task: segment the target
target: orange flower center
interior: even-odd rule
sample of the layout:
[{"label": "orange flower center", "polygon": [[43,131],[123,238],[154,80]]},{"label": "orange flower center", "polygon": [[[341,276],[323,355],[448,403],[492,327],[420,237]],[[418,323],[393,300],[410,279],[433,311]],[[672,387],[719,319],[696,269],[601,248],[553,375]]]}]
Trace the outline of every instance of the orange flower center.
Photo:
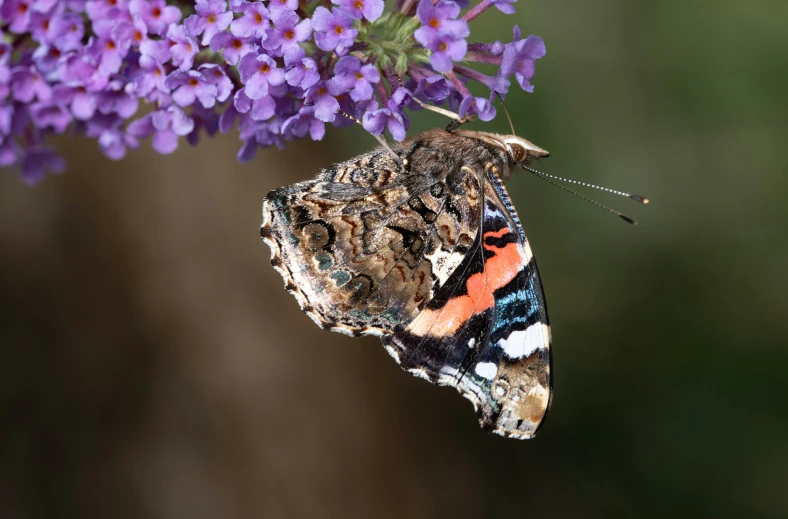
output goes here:
[{"label": "orange flower center", "polygon": [[162,10],[158,7],[154,7],[152,11],[152,15],[154,18],[158,18],[161,16],[162,12]]},{"label": "orange flower center", "polygon": [[22,3],[20,3],[17,10],[18,10],[19,13],[22,14],[26,13],[28,9],[28,4]]},{"label": "orange flower center", "polygon": [[243,46],[243,42],[237,39],[234,39],[231,45],[233,47],[236,49],[239,49]]},{"label": "orange flower center", "polygon": [[364,2],[360,0],[356,0],[353,5],[354,5],[355,8],[361,10],[364,6]]},{"label": "orange flower center", "polygon": [[199,82],[194,78],[190,78],[188,82],[190,86],[194,87],[198,86]]},{"label": "orange flower center", "polygon": [[262,64],[259,69],[259,71],[265,74],[269,73],[270,71],[270,66],[266,64]]},{"label": "orange flower center", "polygon": [[338,34],[343,34],[344,30],[344,29],[341,25],[337,25],[335,28],[335,33]]},{"label": "orange flower center", "polygon": [[444,52],[442,51],[446,51],[448,46],[447,45],[445,42],[441,42],[438,47],[438,50]]},{"label": "orange flower center", "polygon": [[431,18],[429,22],[429,26],[434,29],[436,29],[440,26],[440,22],[438,19],[434,18]]},{"label": "orange flower center", "polygon": [[109,40],[106,44],[106,49],[109,50],[114,50],[116,47],[115,42],[111,40]]},{"label": "orange flower center", "polygon": [[295,35],[294,31],[290,30],[287,30],[284,35],[286,39],[290,40],[294,39]]},{"label": "orange flower center", "polygon": [[208,18],[208,22],[212,24],[216,22],[216,15],[212,13],[213,14],[210,14]]},{"label": "orange flower center", "polygon": [[327,89],[326,91],[325,87],[320,87],[318,90],[318,94],[321,95],[325,95],[327,93]]},{"label": "orange flower center", "polygon": [[363,79],[364,78],[361,72],[359,71],[355,73],[355,77],[359,80]]},{"label": "orange flower center", "polygon": [[259,13],[255,13],[254,18],[256,23],[262,23],[263,19],[262,15]]}]

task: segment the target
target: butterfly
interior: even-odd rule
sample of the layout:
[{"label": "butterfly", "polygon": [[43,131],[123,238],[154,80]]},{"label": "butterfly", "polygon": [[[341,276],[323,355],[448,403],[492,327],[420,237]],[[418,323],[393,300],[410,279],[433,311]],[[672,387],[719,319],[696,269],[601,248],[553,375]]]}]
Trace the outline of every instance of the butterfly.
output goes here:
[{"label": "butterfly", "polygon": [[482,426],[505,437],[532,438],[544,421],[552,398],[551,339],[547,308],[536,263],[518,216],[503,183],[514,169],[549,153],[523,138],[477,131],[435,129],[417,135],[394,147],[383,147],[321,170],[315,179],[275,189],[264,198],[261,235],[271,250],[271,262],[305,313],[322,328],[354,336],[371,335],[380,337],[386,350],[404,370],[439,385],[452,386],[473,403]]}]

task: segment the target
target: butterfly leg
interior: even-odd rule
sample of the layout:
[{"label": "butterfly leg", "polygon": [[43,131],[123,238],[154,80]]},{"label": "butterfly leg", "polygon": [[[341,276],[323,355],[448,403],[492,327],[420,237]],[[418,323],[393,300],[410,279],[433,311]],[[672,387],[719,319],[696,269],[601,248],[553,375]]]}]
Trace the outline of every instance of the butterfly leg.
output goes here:
[{"label": "butterfly leg", "polygon": [[452,119],[452,120],[446,128],[447,133],[452,131],[461,125],[474,120],[474,116],[462,118],[457,114],[451,111],[438,107],[427,104],[414,97],[412,99],[416,102],[423,108],[440,114]]},{"label": "butterfly leg", "polygon": [[423,145],[423,143],[420,139],[412,143],[409,149],[405,152],[405,156],[402,160],[403,165],[407,171],[410,171],[411,158],[417,149]]}]

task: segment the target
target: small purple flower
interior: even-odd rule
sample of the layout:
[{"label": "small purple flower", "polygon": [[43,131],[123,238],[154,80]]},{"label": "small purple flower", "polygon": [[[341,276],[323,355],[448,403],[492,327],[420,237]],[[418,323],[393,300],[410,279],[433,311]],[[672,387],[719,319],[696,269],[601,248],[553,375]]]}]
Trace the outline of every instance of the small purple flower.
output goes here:
[{"label": "small purple flower", "polygon": [[444,77],[435,75],[425,78],[419,80],[414,91],[414,97],[435,102],[442,102],[449,96],[451,89],[448,82]]},{"label": "small purple flower", "polygon": [[384,8],[384,0],[331,0],[333,4],[337,5],[354,18],[357,19],[365,18],[371,22],[376,20],[382,15]]},{"label": "small purple flower", "polygon": [[453,62],[462,61],[467,53],[467,42],[463,39],[455,39],[453,35],[449,34],[443,34],[430,41],[430,45],[426,46],[432,52],[430,56],[430,61],[434,69],[439,72],[449,72],[453,66]]},{"label": "small purple flower", "polygon": [[269,119],[275,115],[276,103],[272,96],[266,96],[259,99],[253,100],[248,97],[243,88],[236,93],[234,101],[234,106],[239,113],[247,114],[255,121],[264,121]]},{"label": "small purple flower", "polygon": [[278,9],[273,12],[271,18],[275,28],[268,29],[267,37],[263,45],[266,50],[273,51],[279,51],[280,56],[302,51],[299,43],[309,40],[312,30],[310,19],[301,20],[295,12],[287,9]]},{"label": "small purple flower", "polygon": [[351,56],[345,56],[336,63],[334,70],[335,77],[331,80],[345,92],[349,91],[352,99],[357,102],[371,99],[373,94],[372,83],[378,83],[380,80],[380,75],[377,68],[370,64],[362,66],[358,58]]},{"label": "small purple flower", "polygon": [[24,103],[30,103],[35,97],[40,101],[48,101],[52,95],[52,90],[49,84],[34,66],[18,66],[11,70],[11,92],[14,99]]},{"label": "small purple flower", "polygon": [[144,55],[139,58],[139,66],[132,74],[134,90],[136,94],[147,99],[152,102],[160,103],[169,99],[170,89],[165,86],[166,74],[162,65],[152,58]]},{"label": "small purple flower", "polygon": [[169,75],[165,81],[165,86],[173,91],[172,96],[173,101],[178,105],[182,107],[187,107],[195,103],[195,100],[199,100],[201,105],[206,108],[212,108],[215,104],[218,91],[216,86],[209,83],[203,73],[195,70],[187,71],[176,71]]},{"label": "small purple flower", "polygon": [[147,28],[143,20],[136,16],[132,21],[120,21],[112,31],[112,34],[115,39],[129,43],[133,48],[138,49],[147,41],[149,40],[148,35]]},{"label": "small purple flower", "polygon": [[94,93],[88,93],[84,87],[69,87],[61,84],[54,87],[53,92],[53,96],[58,103],[70,107],[71,113],[75,119],[83,121],[87,120],[93,117],[97,107],[98,99],[98,95]]},{"label": "small purple flower", "polygon": [[202,33],[202,46],[208,45],[215,34],[226,29],[233,20],[233,13],[227,10],[227,2],[224,0],[197,0],[195,6],[196,14],[190,16],[186,19],[184,24],[189,35],[195,37]]},{"label": "small purple flower", "polygon": [[307,103],[314,106],[314,114],[317,119],[326,122],[331,122],[336,118],[336,114],[340,107],[339,103],[336,96],[342,93],[335,85],[330,82],[319,82],[310,88],[307,93],[306,98]]},{"label": "small purple flower", "polygon": [[423,26],[414,32],[414,36],[416,40],[424,46],[428,47],[431,41],[441,35],[448,34],[452,35],[455,39],[468,37],[469,29],[467,22],[456,19],[460,12],[460,6],[451,0],[442,0],[434,6],[432,0],[421,0],[417,9],[417,13],[419,20]]},{"label": "small purple flower", "polygon": [[187,70],[192,67],[194,58],[199,48],[196,42],[186,34],[185,28],[181,25],[170,25],[166,33],[169,47],[169,52],[173,64],[181,70]]},{"label": "small purple flower", "polygon": [[70,113],[62,104],[50,102],[38,102],[31,105],[29,111],[32,120],[38,129],[52,128],[56,133],[63,133],[71,122],[72,118]]},{"label": "small purple flower", "polygon": [[284,83],[285,79],[285,74],[283,70],[277,67],[276,63],[272,58],[265,54],[255,55],[250,53],[244,56],[239,63],[238,70],[242,81],[245,85],[245,90],[248,96],[252,99],[257,99],[268,94],[269,85],[280,85]]},{"label": "small purple flower", "polygon": [[282,133],[295,138],[302,138],[308,135],[315,141],[322,140],[325,134],[325,123],[314,116],[314,107],[303,107],[298,113],[285,121],[282,127]]},{"label": "small purple flower", "polygon": [[295,11],[298,7],[298,0],[271,0],[269,3],[269,9],[272,13],[277,10],[284,9]]},{"label": "small purple flower", "polygon": [[353,23],[353,18],[348,14],[339,8],[333,12],[321,6],[315,10],[312,19],[312,25],[315,32],[315,42],[320,49],[326,51],[336,50],[337,54],[343,54],[353,43],[359,32],[352,27]]},{"label": "small purple flower", "polygon": [[137,139],[122,130],[122,126],[125,120],[117,115],[109,115],[97,114],[94,118],[87,122],[87,126],[85,132],[86,136],[97,139],[101,151],[109,158],[113,160],[121,160],[126,154],[127,148],[137,149],[138,145]]},{"label": "small purple flower", "polygon": [[124,118],[128,118],[135,114],[139,106],[139,100],[133,93],[133,85],[127,85],[122,79],[113,79],[102,92],[98,93],[97,109],[104,114],[110,114],[115,113]]},{"label": "small purple flower", "polygon": [[168,154],[173,152],[177,149],[179,136],[189,135],[194,127],[194,121],[185,114],[181,108],[174,106],[158,110],[130,123],[127,128],[129,135],[138,138],[145,138],[153,134],[152,146],[155,150],[163,154]]},{"label": "small purple flower", "polygon": [[490,121],[496,116],[496,110],[492,103],[487,99],[480,97],[467,96],[462,101],[460,105],[459,112],[460,117],[464,117],[476,114],[483,121]]},{"label": "small purple flower", "polygon": [[236,65],[242,56],[254,50],[253,46],[243,38],[238,37],[228,32],[219,32],[212,37],[210,44],[210,48],[216,52],[221,52],[226,62],[231,65]]},{"label": "small purple flower", "polygon": [[99,63],[99,72],[104,75],[108,76],[118,72],[122,66],[123,60],[130,46],[130,40],[118,40],[113,33],[113,29],[118,25],[116,20],[106,18],[95,21],[93,25],[94,31],[98,37],[94,42],[90,50],[91,54]]},{"label": "small purple flower", "polygon": [[53,18],[49,27],[49,35],[52,42],[62,51],[66,51],[78,49],[81,45],[85,30],[82,17],[74,12],[69,11],[61,13]]},{"label": "small purple flower", "polygon": [[141,18],[144,22],[150,34],[158,35],[163,33],[169,26],[178,22],[181,17],[181,12],[177,7],[166,5],[165,0],[131,0],[129,4],[129,11],[132,16]]},{"label": "small purple flower", "polygon": [[453,61],[459,61],[463,60],[467,51],[467,43],[465,39],[470,33],[467,21],[455,19],[460,10],[458,5],[448,0],[441,0],[438,4],[433,6],[432,0],[421,0],[418,7],[418,16],[423,26],[414,32],[414,36],[416,40],[431,52],[431,63],[434,69],[439,72],[447,72],[451,70]]},{"label": "small purple flower", "polygon": [[514,42],[507,44],[503,54],[503,59],[500,70],[499,75],[508,78],[511,73],[515,72],[515,77],[523,90],[529,92],[533,92],[533,85],[529,82],[535,76],[535,61],[546,54],[545,46],[543,41],[540,37],[532,35],[524,39],[520,39],[520,30],[516,25],[513,32],[514,36]]},{"label": "small purple flower", "polygon": [[56,73],[61,61],[62,54],[58,48],[47,44],[41,44],[33,53],[32,58],[39,71],[48,77],[52,74]]},{"label": "small purple flower", "polygon": [[89,18],[93,21],[110,18],[113,13],[111,12],[117,9],[121,12],[125,12],[128,7],[128,0],[88,0],[84,6]]},{"label": "small purple flower", "polygon": [[223,102],[228,99],[231,94],[234,87],[232,81],[227,75],[223,67],[215,64],[204,64],[199,67],[199,69],[204,75],[208,83],[215,86],[217,90],[216,99],[219,102]]},{"label": "small purple flower", "polygon": [[169,62],[171,58],[170,53],[170,42],[166,40],[159,40],[147,39],[140,44],[139,49],[141,55],[148,57],[156,61],[157,63],[162,64]]},{"label": "small purple flower", "polygon": [[47,172],[59,174],[65,171],[66,164],[64,159],[53,152],[50,148],[43,146],[33,146],[26,150],[21,164],[22,178],[27,185],[33,185],[43,180]]},{"label": "small purple flower", "polygon": [[240,7],[240,12],[242,12],[243,16],[231,22],[230,27],[232,34],[238,37],[248,37],[264,39],[266,30],[269,26],[269,14],[262,2],[244,2]]},{"label": "small purple flower", "polygon": [[33,39],[40,43],[45,44],[52,42],[50,32],[50,26],[53,19],[56,16],[62,11],[62,7],[61,7],[44,12],[37,12],[34,8],[34,12],[31,15],[27,31],[31,32]]},{"label": "small purple flower", "polygon": [[313,59],[305,57],[298,63],[288,70],[285,77],[288,84],[295,87],[298,87],[304,90],[308,89],[319,81],[320,77],[317,67],[317,65]]},{"label": "small purple flower", "polygon": [[20,34],[25,32],[28,27],[32,13],[30,4],[30,0],[6,0],[0,7],[0,19],[9,24],[8,30],[13,33]]},{"label": "small purple flower", "polygon": [[89,92],[94,92],[102,90],[107,84],[109,80],[107,76],[99,73],[98,66],[93,59],[85,53],[75,53],[65,57],[60,73],[62,83],[69,86],[83,87]]},{"label": "small purple flower", "polygon": [[363,126],[366,130],[374,135],[381,135],[387,127],[394,139],[399,142],[405,139],[406,135],[406,131],[409,125],[409,120],[404,113],[388,108],[367,111],[362,118],[362,122]]}]

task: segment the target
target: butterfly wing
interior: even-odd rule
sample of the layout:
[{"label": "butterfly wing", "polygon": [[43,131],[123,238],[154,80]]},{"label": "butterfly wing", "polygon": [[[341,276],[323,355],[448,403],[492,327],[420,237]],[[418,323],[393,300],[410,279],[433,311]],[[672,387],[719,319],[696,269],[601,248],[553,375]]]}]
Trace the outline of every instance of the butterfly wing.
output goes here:
[{"label": "butterfly wing", "polygon": [[504,188],[496,174],[478,176],[485,179],[483,213],[474,243],[463,261],[415,318],[382,339],[387,349],[407,371],[436,383],[455,387],[474,404],[482,425],[501,435],[528,439],[535,434],[547,412],[551,396],[550,332],[545,301],[535,261],[514,209]]},{"label": "butterfly wing", "polygon": [[322,171],[315,180],[299,183],[272,191],[265,197],[261,233],[272,252],[272,263],[284,278],[286,288],[295,296],[304,311],[320,326],[353,335],[369,334],[383,335],[415,316],[462,261],[476,237],[481,213],[480,181],[472,171],[463,169],[410,172],[387,151],[375,151]]}]

